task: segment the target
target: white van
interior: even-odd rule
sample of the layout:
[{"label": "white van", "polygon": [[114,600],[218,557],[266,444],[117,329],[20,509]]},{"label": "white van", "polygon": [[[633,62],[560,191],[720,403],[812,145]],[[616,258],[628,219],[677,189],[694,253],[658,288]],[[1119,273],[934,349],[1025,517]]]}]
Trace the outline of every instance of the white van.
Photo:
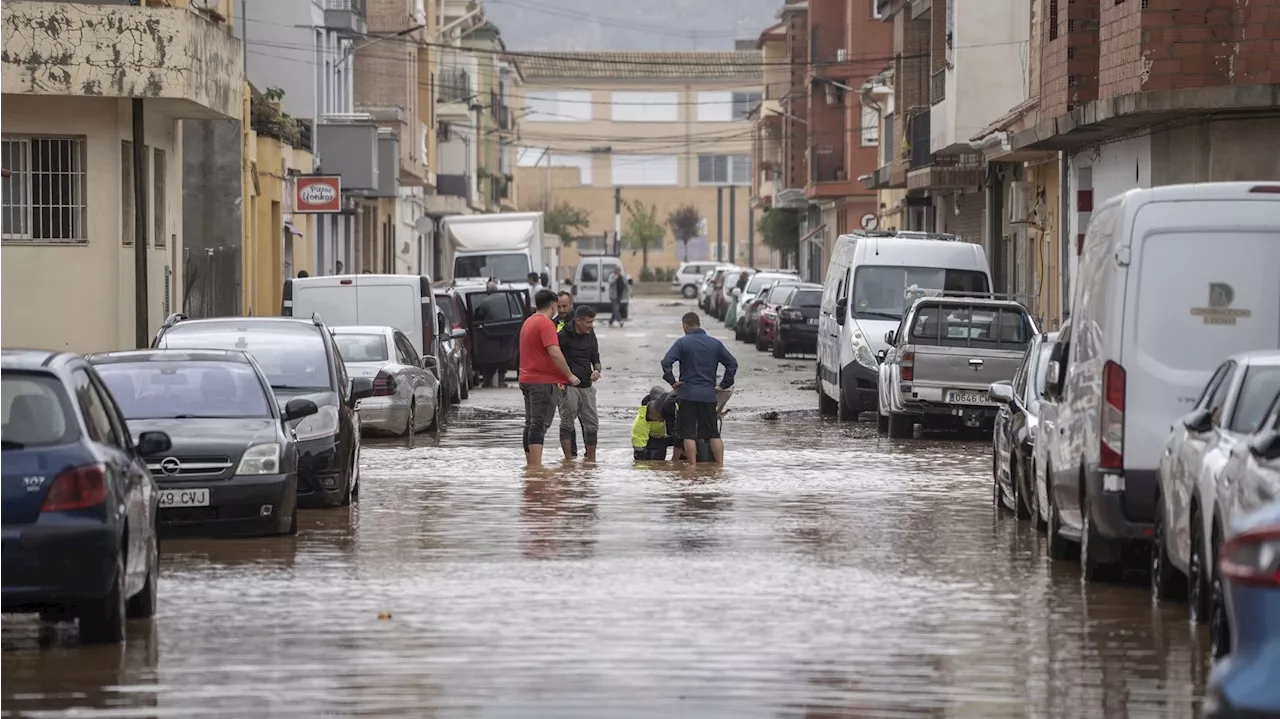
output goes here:
[{"label": "white van", "polygon": [[611,306],[609,297],[608,280],[614,269],[623,269],[622,260],[618,256],[604,255],[581,256],[573,276],[571,291],[574,296],[575,304],[591,306],[598,311],[609,311]]},{"label": "white van", "polygon": [[444,360],[440,337],[442,332],[452,332],[448,327],[438,327],[434,292],[429,279],[425,276],[386,274],[356,274],[285,279],[282,297],[282,316],[309,317],[316,312],[329,327],[358,325],[388,326],[400,330],[409,338],[418,354],[424,358],[435,358],[435,367],[443,366]]},{"label": "white van", "polygon": [[671,284],[672,291],[681,295],[687,299],[692,299],[698,296],[698,293],[707,272],[726,265],[720,262],[708,261],[682,262],[677,269]]},{"label": "white van", "polygon": [[910,305],[905,293],[908,287],[990,295],[992,282],[984,248],[951,235],[862,231],[837,237],[825,280],[818,330],[817,391],[821,413],[855,421],[860,412],[878,412],[879,351],[888,349],[885,334],[896,329]]},{"label": "white van", "polygon": [[1057,409],[1056,432],[1046,438],[1050,544],[1056,557],[1066,558],[1064,539],[1081,545],[1081,564],[1088,580],[1120,561],[1124,543],[1140,545],[1152,539],[1160,453],[1173,422],[1193,408],[1209,377],[1225,357],[1242,351],[1280,348],[1280,184],[1206,183],[1129,191],[1095,210],[1085,237],[1072,306],[1070,326],[1060,334],[1048,367],[1044,390]]}]

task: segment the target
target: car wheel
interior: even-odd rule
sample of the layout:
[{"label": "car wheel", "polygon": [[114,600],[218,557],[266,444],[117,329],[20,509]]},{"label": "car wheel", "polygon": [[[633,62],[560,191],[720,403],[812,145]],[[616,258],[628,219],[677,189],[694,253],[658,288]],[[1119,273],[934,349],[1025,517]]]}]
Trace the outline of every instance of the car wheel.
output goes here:
[{"label": "car wheel", "polygon": [[889,417],[883,414],[877,413],[877,429],[879,434],[887,434],[889,427]]},{"label": "car wheel", "polygon": [[1204,623],[1209,615],[1209,590],[1202,547],[1203,543],[1203,532],[1200,526],[1200,520],[1196,511],[1191,514],[1192,529],[1191,536],[1192,545],[1190,554],[1188,578],[1188,599],[1190,620],[1194,623]]},{"label": "car wheel", "polygon": [[104,597],[86,602],[79,613],[79,635],[82,643],[118,643],[124,639],[126,624],[126,600],[124,595],[125,565],[122,546],[116,561],[115,575],[110,588]]},{"label": "car wheel", "polygon": [[775,331],[775,333],[771,343],[771,353],[774,358],[781,359],[785,359],[787,354],[785,345],[781,337],[779,332]]},{"label": "car wheel", "polygon": [[416,402],[411,401],[405,428],[403,434],[406,436],[412,436],[416,431]]},{"label": "car wheel", "polygon": [[352,466],[349,470],[347,488],[340,506],[350,506],[354,497],[358,494],[359,470],[359,446],[353,452]]},{"label": "car wheel", "polygon": [[449,401],[450,405],[455,405],[460,404],[462,400],[460,387],[455,377],[455,380],[449,383]]},{"label": "car wheel", "polygon": [[734,341],[743,341],[743,335],[741,329],[735,325],[734,330]]},{"label": "car wheel", "polygon": [[1048,504],[1047,550],[1051,559],[1062,561],[1070,560],[1076,548],[1065,538],[1061,534],[1061,522],[1051,485],[1047,488]]},{"label": "car wheel", "polygon": [[1080,559],[1082,575],[1086,582],[1097,582],[1103,580],[1114,565],[1100,561],[1098,546],[1105,541],[1097,532],[1091,518],[1091,513],[1087,507],[1087,499],[1082,513],[1082,521],[1080,551]]},{"label": "car wheel", "polygon": [[1186,598],[1186,581],[1171,563],[1167,551],[1166,531],[1164,515],[1165,511],[1163,497],[1161,493],[1157,498],[1154,521],[1153,539],[1151,543],[1150,564],[1150,576],[1153,601],[1158,602],[1166,600]]},{"label": "car wheel", "polygon": [[1047,524],[1038,489],[1037,473],[1033,464],[1029,479],[1031,494],[1031,519],[1034,529],[1038,532],[1042,534],[1046,532]]},{"label": "car wheel", "polygon": [[1012,502],[1016,518],[1020,520],[1024,520],[1029,519],[1031,515],[1019,483],[1020,474],[1017,469],[1017,457],[1011,454],[1010,459],[1010,475],[1009,480],[1012,493]]},{"label": "car wheel", "polygon": [[127,600],[126,611],[127,618],[142,619],[153,617],[155,613],[158,600],[158,589],[159,557],[158,542],[154,528],[148,550],[148,564],[147,575],[142,588],[137,594]]},{"label": "car wheel", "polygon": [[1209,595],[1209,618],[1210,654],[1213,659],[1219,659],[1231,652],[1231,642],[1230,621],[1226,607],[1226,602],[1221,573],[1214,561]]},{"label": "car wheel", "polygon": [[682,296],[687,299],[692,299],[697,296],[697,288],[693,285],[684,285],[682,289]]},{"label": "car wheel", "polygon": [[909,439],[913,437],[914,423],[910,416],[891,413],[888,418],[888,437],[898,439]]},{"label": "car wheel", "polygon": [[846,399],[842,386],[841,388],[840,395],[837,399],[838,407],[838,416],[841,421],[856,422],[858,418],[859,411]]},{"label": "car wheel", "polygon": [[429,430],[438,435],[442,430],[444,416],[443,411],[442,395],[437,393],[433,418]]},{"label": "car wheel", "polygon": [[992,465],[992,505],[998,515],[1006,514],[1008,510],[1003,501],[1003,492],[999,481],[998,470],[998,462],[997,458],[993,456]]}]

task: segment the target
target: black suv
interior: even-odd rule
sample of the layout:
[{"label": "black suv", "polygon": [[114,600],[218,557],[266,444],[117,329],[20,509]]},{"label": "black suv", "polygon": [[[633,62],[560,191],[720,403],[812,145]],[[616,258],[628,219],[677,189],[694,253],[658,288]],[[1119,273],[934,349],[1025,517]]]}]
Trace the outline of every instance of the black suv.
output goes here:
[{"label": "black suv", "polygon": [[315,402],[318,412],[288,423],[297,442],[298,458],[297,494],[300,507],[348,505],[358,489],[360,436],[356,406],[359,400],[373,394],[372,378],[349,378],[330,331],[316,315],[310,319],[270,317],[191,319],[179,314],[168,317],[151,345],[160,349],[221,349],[245,351],[252,355],[267,377],[279,405],[285,413],[291,400],[301,398]]},{"label": "black suv", "polygon": [[173,442],[168,452],[144,457],[159,490],[159,528],[171,531],[200,530],[242,534],[297,533],[297,444],[286,424],[318,413],[317,404],[306,398],[291,399],[282,411],[278,406],[266,376],[251,356],[239,350],[135,350],[95,354],[88,357],[114,397],[135,437],[146,431],[166,431]]}]

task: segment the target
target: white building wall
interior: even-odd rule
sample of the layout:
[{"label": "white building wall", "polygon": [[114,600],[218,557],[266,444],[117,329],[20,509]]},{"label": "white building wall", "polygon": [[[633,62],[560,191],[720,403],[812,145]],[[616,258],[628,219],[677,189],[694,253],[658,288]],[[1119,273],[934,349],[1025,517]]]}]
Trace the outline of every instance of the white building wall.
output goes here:
[{"label": "white building wall", "polygon": [[931,144],[934,152],[968,144],[971,138],[1006,112],[1026,99],[1028,94],[1030,7],[1024,0],[950,0],[955,25],[949,57],[954,67],[946,73],[945,100],[931,108]]},{"label": "white building wall", "polygon": [[1086,231],[1091,213],[1077,211],[1081,191],[1092,191],[1092,207],[1096,209],[1109,200],[1131,189],[1151,187],[1151,146],[1149,133],[1097,146],[1068,157],[1068,222],[1070,243],[1068,296],[1073,296],[1078,269],[1077,238]]}]

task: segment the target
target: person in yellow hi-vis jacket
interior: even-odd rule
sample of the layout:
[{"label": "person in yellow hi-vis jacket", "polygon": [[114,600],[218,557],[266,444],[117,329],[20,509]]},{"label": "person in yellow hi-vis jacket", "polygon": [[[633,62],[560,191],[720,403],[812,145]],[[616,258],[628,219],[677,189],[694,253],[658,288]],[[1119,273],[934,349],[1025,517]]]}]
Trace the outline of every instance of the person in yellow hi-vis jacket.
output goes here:
[{"label": "person in yellow hi-vis jacket", "polygon": [[632,443],[635,460],[666,460],[667,448],[675,445],[674,431],[676,403],[678,397],[676,392],[665,392],[661,387],[655,386],[643,399],[638,408],[632,427]]}]

